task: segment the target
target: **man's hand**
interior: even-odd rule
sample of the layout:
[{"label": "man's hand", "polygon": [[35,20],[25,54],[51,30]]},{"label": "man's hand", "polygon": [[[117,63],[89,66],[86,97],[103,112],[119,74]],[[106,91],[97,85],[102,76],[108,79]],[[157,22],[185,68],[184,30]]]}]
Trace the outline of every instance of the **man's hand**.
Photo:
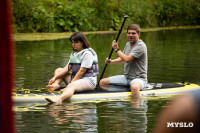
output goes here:
[{"label": "man's hand", "polygon": [[113,40],[112,44],[112,48],[115,50],[119,49],[118,43],[114,40]]},{"label": "man's hand", "polygon": [[106,58],[105,62],[106,64],[110,64],[111,63],[111,59]]}]

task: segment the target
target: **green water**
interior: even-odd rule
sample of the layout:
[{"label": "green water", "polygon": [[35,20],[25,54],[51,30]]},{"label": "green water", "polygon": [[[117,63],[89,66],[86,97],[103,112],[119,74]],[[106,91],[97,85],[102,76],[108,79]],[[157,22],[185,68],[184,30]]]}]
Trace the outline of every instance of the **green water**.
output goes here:
[{"label": "green water", "polygon": [[[125,99],[110,101],[81,102],[72,102],[68,101],[61,105],[51,105],[44,103],[17,105],[14,110],[16,111],[16,131],[21,132],[99,132],[151,132],[157,118],[158,113],[165,104],[172,97],[154,97],[152,98],[141,98],[138,102],[131,99]],[[195,83],[199,83],[200,75],[200,29],[189,29],[185,30],[167,30],[141,33],[141,39],[146,43],[148,50],[148,78],[149,82],[174,82],[189,81]],[[68,62],[71,51],[72,53],[71,43],[66,39],[61,40],[49,41],[20,42],[16,42],[15,50],[16,66],[16,88],[26,88],[45,87],[48,81],[52,77],[54,70],[58,67],[64,67]],[[103,69],[105,58],[109,55],[111,48],[111,42],[116,38],[116,34],[96,34],[94,35],[87,35],[92,47],[97,52],[99,59],[100,75]],[[123,65],[108,65],[104,77],[110,76],[123,73]],[[127,40],[125,33],[120,36],[119,43],[120,47],[122,50]],[[113,58],[117,57],[115,51],[112,56]]]},{"label": "green water", "polygon": [[151,132],[153,128],[160,109],[168,100],[173,97],[154,97],[142,98],[136,101],[132,99],[123,99],[108,101],[78,102],[66,102],[61,105],[47,104],[43,103],[31,104],[24,104],[18,105],[15,110],[16,112],[16,128],[17,132],[21,132],[25,133],[30,132],[48,132],[52,133],[57,132],[61,133],[66,132],[87,132],[99,132],[103,133],[108,132],[125,132],[140,133]]}]

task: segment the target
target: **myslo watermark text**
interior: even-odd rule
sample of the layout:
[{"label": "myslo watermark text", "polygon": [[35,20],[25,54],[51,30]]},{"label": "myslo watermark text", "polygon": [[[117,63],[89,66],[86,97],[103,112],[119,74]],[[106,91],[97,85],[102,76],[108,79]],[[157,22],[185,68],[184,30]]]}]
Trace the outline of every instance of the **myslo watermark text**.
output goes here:
[{"label": "myslo watermark text", "polygon": [[167,127],[193,127],[194,126],[193,122],[167,122]]}]

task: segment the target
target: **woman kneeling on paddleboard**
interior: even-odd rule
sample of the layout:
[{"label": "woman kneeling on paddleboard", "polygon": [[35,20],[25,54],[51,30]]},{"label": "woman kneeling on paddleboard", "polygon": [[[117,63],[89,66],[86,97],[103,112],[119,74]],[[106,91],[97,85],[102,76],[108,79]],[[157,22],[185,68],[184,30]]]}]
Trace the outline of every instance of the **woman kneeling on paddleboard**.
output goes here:
[{"label": "woman kneeling on paddleboard", "polygon": [[[49,91],[53,91],[60,88],[60,84],[63,80],[67,85],[67,87],[62,90],[62,94],[59,96],[55,98],[45,98],[48,102],[59,103],[60,103],[64,100],[69,98],[75,93],[73,92],[91,91],[95,88],[97,80],[97,76],[99,72],[98,64],[98,60],[96,52],[91,48],[90,49],[90,44],[87,39],[85,35],[81,32],[77,32],[73,34],[72,34],[70,38],[70,40],[72,43],[72,47],[74,51],[71,55],[68,64],[63,68],[58,68],[55,70],[54,77],[51,79],[46,87]],[[70,70],[72,70],[72,73],[70,73]]]}]

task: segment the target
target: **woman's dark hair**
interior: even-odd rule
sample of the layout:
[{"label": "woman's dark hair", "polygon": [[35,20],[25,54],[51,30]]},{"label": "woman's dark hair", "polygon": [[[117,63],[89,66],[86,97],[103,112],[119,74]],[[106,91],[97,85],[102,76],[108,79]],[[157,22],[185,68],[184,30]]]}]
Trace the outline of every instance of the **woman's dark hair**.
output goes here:
[{"label": "woman's dark hair", "polygon": [[69,40],[72,42],[72,41],[76,42],[80,42],[83,43],[83,48],[86,49],[84,48],[89,48],[90,46],[90,44],[84,33],[80,32],[74,32],[76,33],[72,34]]}]

